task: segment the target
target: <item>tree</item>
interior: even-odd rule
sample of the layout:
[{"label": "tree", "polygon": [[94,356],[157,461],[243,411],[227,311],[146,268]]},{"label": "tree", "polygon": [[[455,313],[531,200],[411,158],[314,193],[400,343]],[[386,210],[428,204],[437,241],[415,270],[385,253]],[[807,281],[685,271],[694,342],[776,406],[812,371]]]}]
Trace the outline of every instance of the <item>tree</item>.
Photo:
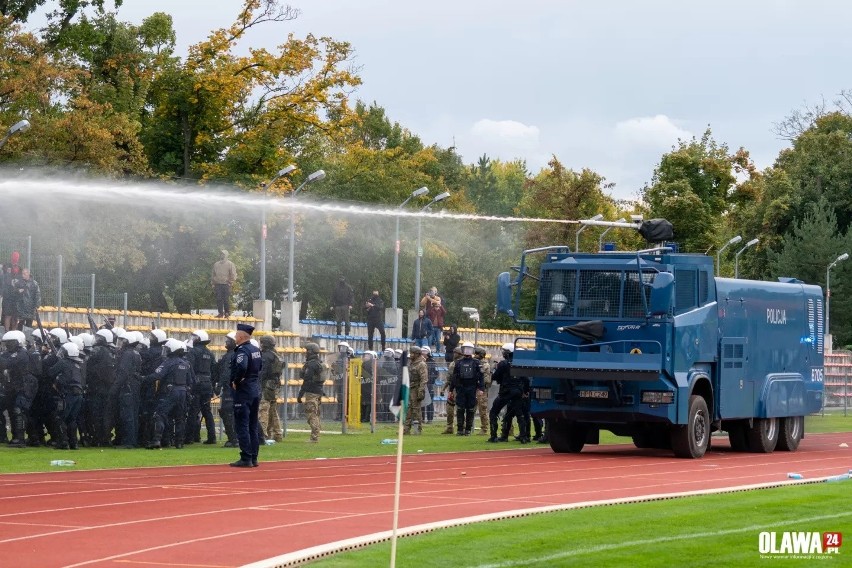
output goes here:
[{"label": "tree", "polygon": [[484,154],[478,159],[477,163],[468,167],[468,178],[466,184],[466,193],[468,198],[478,211],[485,214],[509,216],[514,215],[516,207],[521,199],[528,174],[525,163],[521,160],[510,162],[493,161]]},{"label": "tree", "polygon": [[663,155],[661,162],[655,170],[651,185],[643,189],[643,196],[653,217],[667,218],[674,226],[675,239],[685,252],[705,252],[718,246],[717,235],[722,234],[720,222],[728,210],[728,199],[736,187],[736,174],[741,171],[750,171],[753,167],[745,150],[730,154],[726,145],[716,143],[708,127],[700,139],[680,140],[672,151]]}]

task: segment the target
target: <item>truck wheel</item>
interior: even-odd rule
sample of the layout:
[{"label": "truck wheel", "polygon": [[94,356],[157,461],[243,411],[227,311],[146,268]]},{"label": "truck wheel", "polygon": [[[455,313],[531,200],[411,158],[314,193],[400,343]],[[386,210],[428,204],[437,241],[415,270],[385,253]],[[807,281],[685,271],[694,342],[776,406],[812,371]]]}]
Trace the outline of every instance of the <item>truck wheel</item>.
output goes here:
[{"label": "truck wheel", "polygon": [[780,432],[776,449],[782,451],[796,451],[800,442],[804,435],[804,417],[800,416],[794,417],[786,417],[781,420]]},{"label": "truck wheel", "polygon": [[731,448],[734,452],[745,452],[749,449],[747,433],[747,424],[743,421],[739,421],[726,425]]},{"label": "truck wheel", "polygon": [[775,418],[767,418],[765,419],[755,418],[753,422],[753,426],[747,430],[748,445],[751,452],[758,453],[771,453],[775,449],[778,442],[779,434],[779,421]]},{"label": "truck wheel", "polygon": [[577,453],[581,452],[584,446],[586,432],[585,427],[569,421],[563,420],[548,420],[547,424],[547,428],[549,443],[553,451],[557,453]]},{"label": "truck wheel", "polygon": [[676,456],[683,458],[701,458],[705,453],[709,446],[711,431],[711,424],[707,404],[703,397],[696,395],[691,395],[689,400],[688,423],[684,426],[676,426],[672,428],[670,435],[672,447]]}]

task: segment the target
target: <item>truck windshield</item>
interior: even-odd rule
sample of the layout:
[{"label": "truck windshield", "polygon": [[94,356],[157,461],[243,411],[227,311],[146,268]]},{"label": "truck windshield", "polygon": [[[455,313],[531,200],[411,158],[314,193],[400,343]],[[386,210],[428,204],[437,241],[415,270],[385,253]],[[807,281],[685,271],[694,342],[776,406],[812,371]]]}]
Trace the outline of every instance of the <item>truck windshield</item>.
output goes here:
[{"label": "truck windshield", "polygon": [[[635,271],[603,270],[567,270],[543,270],[538,303],[538,318],[560,317],[571,318],[628,318],[645,317],[641,294],[645,293],[647,301],[649,294],[649,288],[639,284],[639,273]],[[642,280],[646,284],[653,282],[656,273],[652,271],[642,272]]]}]

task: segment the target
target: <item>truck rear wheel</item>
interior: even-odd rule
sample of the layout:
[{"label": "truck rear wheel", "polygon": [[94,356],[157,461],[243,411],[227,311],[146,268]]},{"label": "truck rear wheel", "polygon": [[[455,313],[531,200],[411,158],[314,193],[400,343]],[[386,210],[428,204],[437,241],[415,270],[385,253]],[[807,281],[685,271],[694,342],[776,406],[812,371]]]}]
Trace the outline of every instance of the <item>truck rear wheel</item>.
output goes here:
[{"label": "truck rear wheel", "polygon": [[758,453],[770,453],[775,450],[779,436],[779,421],[775,418],[755,418],[752,427],[748,429],[747,433],[749,448],[751,452]]},{"label": "truck rear wheel", "polygon": [[711,431],[711,423],[706,402],[703,397],[696,395],[691,395],[689,400],[688,423],[683,426],[675,426],[671,429],[670,436],[672,447],[676,456],[683,458],[700,458],[705,454],[709,446]]},{"label": "truck rear wheel", "polygon": [[804,417],[799,416],[787,417],[781,419],[780,431],[776,449],[782,451],[796,451],[800,442],[804,435]]},{"label": "truck rear wheel", "polygon": [[553,451],[557,453],[580,453],[585,445],[586,431],[585,427],[576,423],[565,420],[549,420],[547,422],[546,430],[548,434],[549,443]]}]

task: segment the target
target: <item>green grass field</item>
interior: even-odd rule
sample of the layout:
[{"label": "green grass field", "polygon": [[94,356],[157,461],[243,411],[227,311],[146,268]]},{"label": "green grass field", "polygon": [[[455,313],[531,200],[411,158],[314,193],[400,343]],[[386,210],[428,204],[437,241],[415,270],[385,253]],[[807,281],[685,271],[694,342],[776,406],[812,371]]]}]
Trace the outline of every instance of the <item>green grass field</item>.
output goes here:
[{"label": "green grass field", "polygon": [[[0,447],[0,473],[12,473],[46,471],[60,469],[49,464],[53,459],[67,459],[76,461],[75,469],[98,469],[211,464],[222,464],[238,459],[238,450],[212,446],[193,444],[181,450],[170,449],[156,450],[135,449],[131,450],[117,449],[83,448],[76,451],[60,451],[49,448],[27,448],[21,449]],[[379,424],[375,433],[370,433],[368,424],[356,429],[350,428],[346,435],[340,435],[340,423],[326,423],[324,428],[338,432],[323,435],[319,444],[307,444],[307,432],[290,432],[282,443],[261,448],[260,461],[268,461],[384,455],[396,455],[396,446],[380,444],[383,438],[396,438],[397,426],[388,424]],[[423,435],[406,437],[403,449],[405,453],[416,453],[419,449],[425,453],[513,449],[528,448],[536,444],[523,446],[518,443],[490,444],[486,442],[487,436],[474,435],[467,437],[440,434],[445,424],[436,422],[425,426]],[[840,413],[828,413],[824,416],[809,416],[806,420],[806,433],[852,431],[852,416],[845,417]],[[601,443],[632,443],[630,439],[601,432]],[[290,428],[305,428],[305,423],[290,423]]]},{"label": "green grass field", "polygon": [[[842,546],[838,557],[801,559],[797,560],[777,555],[762,559],[758,546],[759,533],[765,531],[835,531],[852,535],[852,513],[848,506],[852,480],[727,494],[702,496],[662,501],[578,509],[558,513],[540,514],[512,520],[484,522],[401,539],[397,543],[397,566],[484,568],[591,566],[647,567],[772,566],[783,560],[782,566],[852,566],[852,539]],[[389,565],[391,543],[386,542],[357,551],[340,554],[310,565],[328,568],[341,568]]]}]

